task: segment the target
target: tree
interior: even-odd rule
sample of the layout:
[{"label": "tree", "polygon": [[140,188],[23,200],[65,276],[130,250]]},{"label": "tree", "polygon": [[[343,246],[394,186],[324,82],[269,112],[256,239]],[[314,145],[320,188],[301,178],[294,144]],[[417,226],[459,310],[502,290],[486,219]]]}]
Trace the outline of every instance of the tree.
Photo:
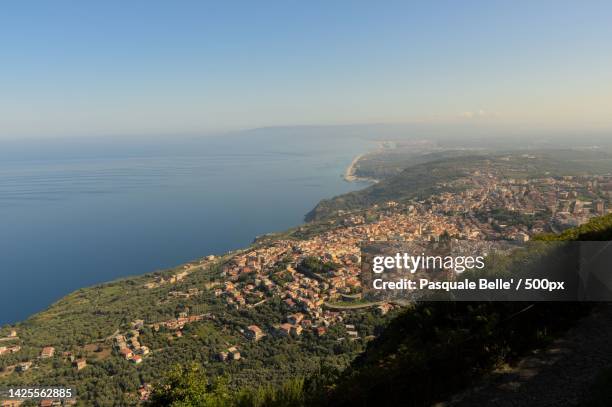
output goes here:
[{"label": "tree", "polygon": [[163,407],[223,407],[232,405],[231,398],[227,386],[227,380],[224,378],[217,378],[211,384],[198,364],[195,363],[187,367],[175,366],[162,381],[154,389],[151,395],[151,401],[149,405]]}]

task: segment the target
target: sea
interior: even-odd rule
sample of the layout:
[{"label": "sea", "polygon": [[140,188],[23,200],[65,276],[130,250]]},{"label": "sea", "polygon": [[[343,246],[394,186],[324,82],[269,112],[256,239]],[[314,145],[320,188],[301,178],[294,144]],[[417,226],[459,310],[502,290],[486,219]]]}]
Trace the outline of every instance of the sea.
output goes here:
[{"label": "sea", "polygon": [[210,254],[219,254],[249,245],[256,236],[289,228],[303,223],[303,216],[322,199],[366,187],[365,183],[348,183],[341,177],[355,156],[373,148],[375,143],[369,135],[347,129],[297,127],[261,129],[215,135],[103,137],[83,135],[65,138],[39,138],[0,140],[0,325],[21,321],[46,308],[63,296],[77,289],[127,276],[137,275],[174,266]]}]

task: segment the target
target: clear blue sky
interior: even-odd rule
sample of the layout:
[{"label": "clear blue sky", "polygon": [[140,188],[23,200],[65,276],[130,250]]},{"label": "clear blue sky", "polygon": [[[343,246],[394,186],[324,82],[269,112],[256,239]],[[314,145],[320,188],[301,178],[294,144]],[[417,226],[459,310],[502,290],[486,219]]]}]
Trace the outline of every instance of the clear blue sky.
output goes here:
[{"label": "clear blue sky", "polygon": [[612,128],[612,2],[544,1],[421,2],[329,1],[213,1],[13,1],[3,1],[0,16],[0,137],[194,132],[280,125],[426,121],[481,120],[540,125]]}]

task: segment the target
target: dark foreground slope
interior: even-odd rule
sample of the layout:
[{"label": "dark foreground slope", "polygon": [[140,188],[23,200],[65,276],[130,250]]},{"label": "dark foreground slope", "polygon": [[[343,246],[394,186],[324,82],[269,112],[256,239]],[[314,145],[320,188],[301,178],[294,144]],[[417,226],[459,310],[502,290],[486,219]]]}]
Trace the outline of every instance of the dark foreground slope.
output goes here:
[{"label": "dark foreground slope", "polygon": [[[209,405],[224,406],[426,406],[450,399],[458,393],[468,393],[485,374],[501,366],[513,365],[534,351],[551,345],[569,330],[572,336],[578,330],[584,335],[597,331],[598,318],[593,309],[599,310],[598,304],[570,303],[445,303],[420,303],[402,312],[389,323],[378,337],[369,343],[365,351],[342,372],[321,367],[317,373],[306,378],[296,377],[279,387],[269,386],[243,389],[230,394],[221,382],[209,382],[196,370],[185,368],[176,371],[158,388],[153,397],[155,405],[205,406]],[[607,215],[560,235],[542,236],[548,240],[608,240],[612,233],[612,215]],[[602,405],[609,405],[611,369],[590,376],[599,401],[604,400]],[[466,398],[459,401],[460,406],[485,405],[480,398]],[[581,367],[602,368],[606,361],[590,364],[587,360]],[[555,387],[540,389],[544,397],[546,392],[556,392]],[[504,395],[487,393],[487,400]],[[581,355],[569,355],[568,360],[579,360]],[[568,352],[580,351],[581,347],[568,347]],[[592,400],[577,399],[573,406]],[[582,389],[590,387],[592,383],[583,383]]]},{"label": "dark foreground slope", "polygon": [[[326,403],[332,405],[412,405],[416,406],[427,405],[446,399],[454,393],[470,385],[482,374],[503,363],[513,362],[530,350],[543,347],[593,309],[593,304],[565,303],[516,303],[437,303],[421,304],[395,318],[379,338],[370,343],[366,350],[337,380]],[[545,236],[544,239],[561,240],[608,240],[612,235],[612,214],[556,236]]]}]

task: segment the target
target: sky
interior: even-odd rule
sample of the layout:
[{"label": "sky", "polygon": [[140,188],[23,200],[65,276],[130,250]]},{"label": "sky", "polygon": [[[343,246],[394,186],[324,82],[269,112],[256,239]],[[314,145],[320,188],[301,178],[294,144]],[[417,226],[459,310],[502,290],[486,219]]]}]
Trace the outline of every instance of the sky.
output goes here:
[{"label": "sky", "polygon": [[83,137],[110,134],[168,134],[212,132],[267,126],[476,121],[533,126],[570,127],[601,130],[612,129],[612,3],[608,1],[422,1],[214,1],[50,1],[4,0],[0,14],[0,138],[76,136]]}]

